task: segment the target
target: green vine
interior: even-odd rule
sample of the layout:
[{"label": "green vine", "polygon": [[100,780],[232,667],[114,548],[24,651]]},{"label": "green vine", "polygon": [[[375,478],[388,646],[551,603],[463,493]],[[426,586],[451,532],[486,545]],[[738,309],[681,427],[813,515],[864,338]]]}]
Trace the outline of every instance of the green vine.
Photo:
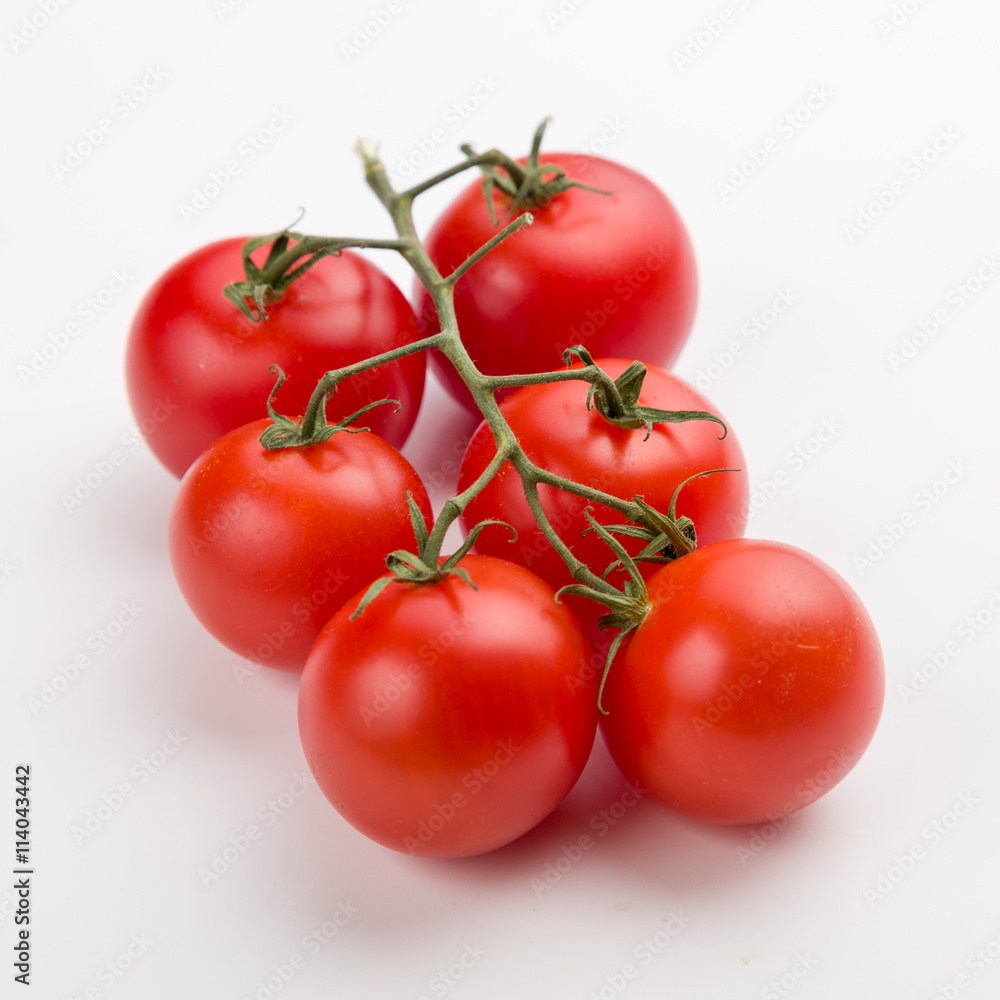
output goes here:
[{"label": "green vine", "polygon": [[[418,195],[463,171],[478,167],[484,172],[484,192],[492,215],[495,189],[510,200],[510,213],[539,205],[573,186],[583,187],[558,168],[538,161],[545,121],[536,132],[530,153],[523,165],[495,149],[478,155],[465,146],[466,160],[403,192],[394,191],[374,144],[362,141],[358,145],[368,185],[389,213],[397,238],[380,240],[307,236],[288,231],[248,241],[243,255],[246,280],[228,286],[224,293],[253,321],[265,320],[268,306],[297,278],[320,259],[349,247],[393,249],[403,255],[431,296],[441,332],[322,375],[302,418],[296,422],[277,414],[268,402],[274,423],[260,439],[266,449],[302,446],[324,440],[337,431],[359,429],[347,425],[372,407],[393,401],[374,402],[335,426],[325,424],[325,401],[343,380],[392,361],[433,347],[447,357],[467,387],[493,435],[497,453],[479,478],[462,492],[448,499],[429,530],[412,498],[408,497],[418,552],[393,551],[386,560],[391,575],[373,583],[354,617],[392,581],[426,585],[453,573],[475,586],[459,563],[485,526],[503,522],[485,522],[474,527],[458,551],[442,559],[441,550],[448,529],[506,462],[521,478],[525,497],[543,534],[565,563],[574,582],[558,592],[589,597],[609,609],[600,619],[601,628],[618,628],[609,653],[608,664],[627,633],[641,622],[649,608],[645,588],[635,563],[613,534],[639,537],[647,543],[638,560],[667,561],[695,548],[694,527],[687,518],[675,518],[676,492],[667,514],[657,511],[637,496],[630,500],[561,477],[535,464],[520,445],[495,399],[497,390],[577,379],[591,384],[586,403],[615,425],[633,429],[645,427],[647,439],[655,423],[710,420],[727,429],[718,417],[705,411],[667,411],[648,408],[637,402],[646,368],[637,361],[615,380],[596,364],[583,346],[569,348],[563,359],[568,366],[575,357],[580,365],[542,373],[487,376],[478,370],[460,338],[454,305],[454,286],[461,276],[501,243],[534,222],[530,212],[523,212],[446,276],[441,274],[418,238],[411,211]],[[600,576],[576,557],[551,524],[539,499],[539,484],[567,491],[588,503],[587,520],[617,557]],[[622,515],[630,523],[606,527],[593,520],[592,505],[601,505]],[[614,568],[624,568],[629,578],[620,589],[607,579]],[[271,244],[264,266],[255,265],[250,255]],[[271,401],[284,379],[280,371]]]}]

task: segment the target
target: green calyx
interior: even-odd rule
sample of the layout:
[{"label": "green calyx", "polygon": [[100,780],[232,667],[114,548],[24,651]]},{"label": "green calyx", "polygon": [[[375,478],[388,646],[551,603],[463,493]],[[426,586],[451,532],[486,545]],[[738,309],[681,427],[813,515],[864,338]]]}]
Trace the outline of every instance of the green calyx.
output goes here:
[{"label": "green calyx", "polygon": [[[692,552],[697,548],[697,534],[693,521],[685,516],[678,517],[676,513],[677,501],[681,491],[691,480],[722,472],[740,471],[732,469],[715,469],[696,473],[680,483],[673,493],[667,514],[662,513],[644,501],[643,496],[637,495],[632,499],[640,511],[637,523],[605,526],[607,531],[615,535],[638,538],[646,542],[644,549],[630,558],[633,563],[645,562],[657,564],[666,564]],[[606,578],[614,570],[628,567],[619,557],[605,568],[601,578]]]},{"label": "green calyx", "polygon": [[[562,167],[539,162],[540,148],[545,130],[551,119],[547,117],[539,125],[534,135],[530,152],[523,165],[506,157],[500,170],[494,164],[479,164],[484,176],[483,189],[492,223],[496,226],[493,198],[494,189],[499,189],[511,199],[508,215],[514,215],[524,209],[539,208],[570,188],[577,187],[599,194],[607,195],[611,193],[582,183],[566,176]],[[476,155],[470,145],[461,145],[461,149],[469,158]]]},{"label": "green calyx", "polygon": [[556,594],[557,601],[564,595],[580,596],[596,601],[609,610],[597,620],[601,631],[619,629],[608,650],[599,687],[597,705],[601,714],[608,714],[601,703],[607,677],[616,654],[625,637],[642,623],[648,613],[650,606],[645,583],[635,563],[619,541],[602,525],[595,520],[592,514],[593,508],[589,507],[583,512],[590,526],[618,557],[613,565],[622,565],[630,575],[621,592],[609,593],[581,584],[572,584],[562,587]]},{"label": "green calyx", "polygon": [[[639,403],[639,397],[647,371],[646,367],[639,361],[634,361],[614,381],[615,392],[610,391],[606,385],[599,382],[592,383],[587,398],[587,410],[595,408],[609,422],[628,429],[646,428],[645,440],[649,438],[654,425],[660,423],[678,423],[696,420],[707,420],[717,423],[722,429],[721,440],[726,436],[727,430],[725,423],[718,417],[707,411],[686,410],[671,411],[652,408]],[[563,355],[565,364],[570,365],[574,357],[587,366],[596,366],[592,356],[584,347],[577,345],[566,350]]]},{"label": "green calyx", "polygon": [[[324,253],[313,254],[305,262],[293,267],[301,255],[288,253],[290,243],[301,244],[304,237],[288,228],[280,232],[247,240],[242,249],[242,259],[245,275],[244,280],[227,285],[223,293],[236,305],[245,316],[255,322],[266,318],[268,307],[280,297],[291,283],[322,257]],[[262,268],[256,265],[251,256],[255,251],[271,243],[266,261]]]},{"label": "green calyx", "polygon": [[[332,238],[305,236],[288,228],[276,233],[247,240],[242,247],[242,259],[245,276],[244,280],[231,283],[224,288],[224,293],[251,322],[266,320],[268,308],[282,296],[289,286],[324,257],[340,255],[344,249],[363,247],[403,251],[409,248],[408,242],[401,240],[374,240],[351,238]],[[263,267],[258,267],[252,259],[252,253],[269,244],[270,248]]]},{"label": "green calyx", "polygon": [[417,553],[398,549],[387,556],[386,565],[390,575],[381,577],[371,584],[349,620],[355,620],[380,593],[391,583],[401,583],[415,585],[427,585],[436,583],[454,574],[474,590],[478,589],[466,570],[459,563],[468,554],[482,530],[491,525],[498,525],[507,528],[516,540],[517,532],[511,525],[499,520],[484,520],[473,527],[460,548],[442,560],[438,560],[431,552],[431,536],[421,511],[408,490],[405,495],[407,500],[411,522],[417,544]]},{"label": "green calyx", "polygon": [[398,412],[401,403],[393,399],[382,399],[368,404],[334,424],[328,424],[325,409],[325,403],[329,393],[319,395],[319,405],[314,405],[316,396],[310,403],[305,415],[295,421],[277,412],[273,405],[274,397],[287,379],[281,367],[271,365],[268,371],[277,377],[267,401],[267,409],[273,423],[265,429],[259,440],[264,449],[270,451],[299,447],[306,447],[321,444],[338,432],[357,433],[371,430],[366,426],[352,426],[354,421],[369,411],[379,406],[392,404]]},{"label": "green calyx", "polygon": [[[645,583],[637,566],[638,562],[669,563],[696,550],[697,537],[693,521],[685,516],[678,517],[676,511],[677,500],[683,487],[694,479],[721,472],[738,470],[718,469],[704,471],[688,477],[676,487],[666,515],[649,505],[638,494],[632,498],[639,512],[634,524],[602,525],[592,516],[593,507],[588,507],[584,513],[589,525],[584,533],[593,531],[606,543],[616,557],[605,569],[600,579],[605,580],[616,569],[624,570],[629,575],[621,590],[608,592],[582,584],[570,584],[557,591],[556,600],[566,594],[584,597],[599,603],[608,610],[597,620],[601,631],[617,629],[607,654],[598,694],[598,708],[602,714],[608,714],[601,703],[604,687],[613,660],[626,636],[641,625],[651,608]],[[642,539],[647,543],[637,555],[631,556],[615,535]]]}]

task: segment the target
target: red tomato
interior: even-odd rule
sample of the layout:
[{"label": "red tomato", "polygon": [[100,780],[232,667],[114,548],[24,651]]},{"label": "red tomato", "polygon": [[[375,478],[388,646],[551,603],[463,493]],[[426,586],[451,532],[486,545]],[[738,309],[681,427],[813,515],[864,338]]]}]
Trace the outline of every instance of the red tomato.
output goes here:
[{"label": "red tomato", "polygon": [[462,560],[478,591],[453,575],[430,586],[392,583],[352,621],[360,594],[335,614],[311,650],[299,690],[299,726],[303,748],[319,787],[347,821],[371,839],[402,853],[455,858],[488,852],[518,838],[548,815],[571,790],[587,761],[596,731],[596,684],[587,668],[589,649],[572,614],[554,602],[552,590],[533,574],[508,562],[472,555]]},{"label": "red tomato", "polygon": [[170,559],[181,591],[198,619],[221,643],[250,660],[280,669],[300,670],[317,635],[333,613],[358,590],[385,572],[385,556],[393,550],[413,546],[413,534],[404,493],[409,491],[428,520],[432,514],[425,489],[414,469],[394,448],[374,434],[339,432],[318,446],[265,451],[257,439],[271,421],[263,419],[234,430],[210,446],[184,475],[170,515],[169,532]]},{"label": "red tomato", "polygon": [[[656,425],[646,440],[646,428],[628,429],[612,424],[595,409],[585,409],[589,383],[574,381],[523,387],[503,401],[501,409],[529,458],[550,472],[629,500],[638,493],[651,505],[666,514],[676,487],[688,477],[714,468],[744,469],[744,456],[732,429],[720,441],[721,427],[706,420]],[[504,520],[516,529],[519,537],[512,545],[504,531],[484,532],[477,542],[477,551],[509,559],[529,568],[556,589],[572,581],[565,565],[536,525],[516,471],[507,463],[465,510],[462,521],[466,529],[486,518]],[[745,471],[718,473],[692,480],[680,493],[676,513],[693,519],[700,545],[743,535],[748,507],[748,481]],[[581,534],[588,526],[584,513],[588,503],[575,495],[540,484],[538,493],[550,521],[578,558],[600,575],[615,556],[595,533]],[[712,404],[677,376],[650,365],[640,395],[640,403],[656,409],[716,411]],[[496,454],[492,434],[484,421],[475,432],[463,458],[457,485],[460,492],[472,484]],[[566,598],[593,640],[598,638],[596,620],[606,610],[586,598]],[[624,516],[597,504],[593,516],[604,524],[624,524]],[[615,378],[631,363],[621,359],[600,359],[596,363]],[[620,538],[632,555],[644,548],[641,539]],[[660,566],[644,562],[639,567],[647,578]]]},{"label": "red tomato", "polygon": [[[140,305],[130,330],[126,360],[127,385],[133,414],[153,452],[178,478],[204,449],[228,431],[266,415],[266,400],[274,381],[268,366],[279,365],[290,377],[281,399],[283,412],[301,414],[322,373],[418,339],[419,329],[409,304],[388,277],[362,257],[345,250],[341,256],[324,258],[291,284],[282,297],[268,308],[267,319],[253,324],[222,294],[225,284],[244,278],[241,254],[244,238],[211,243],[179,261],[154,284]],[[398,414],[388,405],[365,416],[367,426],[398,448],[403,444],[416,418],[423,391],[425,361],[421,353],[342,383],[327,405],[331,424],[375,399],[394,398],[403,405]]]},{"label": "red tomato", "polygon": [[[455,305],[461,338],[480,370],[487,374],[540,372],[560,366],[564,348],[582,344],[593,355],[627,356],[668,367],[677,357],[692,325],[697,297],[697,270],[689,236],[674,206],[653,183],[629,168],[589,155],[544,153],[540,161],[563,167],[569,177],[613,194],[600,194],[572,187],[539,208],[531,208],[535,223],[503,242],[461,277],[455,287]],[[447,274],[510,222],[510,197],[495,189],[493,199],[496,224],[492,224],[480,181],[467,188],[433,226],[424,244],[439,270]],[[474,410],[471,396],[446,359],[431,355],[440,377],[452,394]],[[429,331],[439,328],[433,305],[422,285],[416,286],[416,309]]]},{"label": "red tomato", "polygon": [[650,798],[683,815],[716,823],[754,823],[789,815],[813,802],[840,781],[859,759],[876,730],[884,698],[883,660],[876,631],[860,599],[840,576],[814,556],[787,544],[738,538],[699,549],[662,568],[648,583],[652,607],[646,619],[624,643],[610,669],[602,699],[602,730],[611,754],[626,777],[646,790]]}]

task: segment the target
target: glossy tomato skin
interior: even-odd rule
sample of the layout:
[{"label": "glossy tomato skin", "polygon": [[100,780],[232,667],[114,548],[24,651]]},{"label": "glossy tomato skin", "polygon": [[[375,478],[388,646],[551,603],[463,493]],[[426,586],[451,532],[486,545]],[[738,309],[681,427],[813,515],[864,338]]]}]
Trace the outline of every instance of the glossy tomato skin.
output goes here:
[{"label": "glossy tomato skin", "polygon": [[[341,256],[325,258],[291,284],[282,297],[268,308],[268,320],[252,323],[222,294],[225,284],[244,278],[241,255],[244,238],[234,238],[210,244],[182,259],[161,276],[145,296],[133,320],[126,351],[126,379],[132,411],[153,453],[179,478],[201,452],[228,431],[267,415],[266,400],[275,380],[268,367],[277,364],[289,376],[277,403],[282,413],[301,415],[322,373],[388,350],[420,337],[416,318],[404,297],[386,275],[362,257],[345,250]],[[375,399],[394,398],[403,405],[397,414],[389,404],[366,415],[363,423],[398,448],[403,444],[415,420],[423,393],[425,361],[421,353],[342,383],[327,406],[331,423]]]},{"label": "glossy tomato skin", "polygon": [[602,731],[611,754],[623,773],[662,805],[686,816],[715,823],[742,824],[774,820],[809,805],[840,781],[858,760],[875,733],[885,696],[883,660],[877,633],[860,599],[839,575],[817,558],[792,546],[770,541],[736,539],[702,548],[661,569],[648,583],[653,610],[622,647],[609,673],[603,695]]},{"label": "glossy tomato skin", "polygon": [[[573,187],[539,208],[531,208],[534,223],[499,245],[464,275],[455,285],[455,307],[461,337],[480,370],[489,375],[547,371],[561,366],[563,349],[582,343],[593,356],[628,356],[667,367],[677,358],[693,322],[697,298],[697,271],[691,240],[674,206],[656,186],[634,170],[597,157],[581,154],[544,153],[541,161],[562,166],[570,177],[613,194],[604,195]],[[508,196],[494,193],[496,226],[491,221],[480,181],[467,188],[433,226],[426,240],[427,250],[442,274],[451,271],[510,221]],[[454,396],[476,411],[469,393],[446,359],[431,355],[440,378]],[[439,327],[429,294],[418,284],[415,307],[429,333]]]},{"label": "glossy tomato skin", "polygon": [[169,520],[169,549],[174,574],[187,603],[206,629],[229,649],[252,661],[285,670],[301,670],[314,640],[331,615],[358,590],[385,572],[385,555],[398,548],[413,548],[413,533],[404,494],[408,490],[428,520],[432,514],[425,489],[415,470],[394,448],[372,433],[337,432],[325,444],[266,452],[257,439],[271,420],[263,419],[229,432],[200,456],[183,477]]},{"label": "glossy tomato skin", "polygon": [[553,592],[536,575],[505,561],[473,555],[462,560],[478,591],[454,576],[432,585],[391,584],[353,621],[349,620],[360,594],[334,615],[311,651],[300,685],[298,717],[303,749],[319,787],[347,821],[371,839],[399,852],[428,857],[461,857],[489,852],[521,836],[548,815],[571,790],[589,757],[596,731],[596,686],[586,658],[590,652],[571,613],[553,601]]},{"label": "glossy tomato skin", "polygon": [[[629,500],[638,493],[651,505],[666,513],[676,487],[691,475],[712,469],[737,469],[692,480],[680,493],[676,513],[692,517],[702,546],[744,534],[748,504],[748,484],[743,453],[731,426],[721,441],[722,428],[711,420],[655,425],[647,440],[645,427],[633,430],[612,425],[596,410],[586,411],[588,383],[574,381],[525,387],[505,399],[500,407],[529,458],[545,470]],[[556,588],[572,582],[565,565],[535,523],[516,472],[508,463],[467,507],[462,518],[465,529],[486,518],[505,520],[519,532],[513,545],[502,531],[483,532],[476,550],[523,564]],[[593,532],[584,535],[586,502],[570,493],[539,485],[542,506],[553,525],[581,561],[600,574],[615,556]],[[713,404],[678,377],[655,366],[649,366],[639,401],[650,407],[672,410],[704,410],[719,415]],[[458,487],[460,491],[472,484],[495,455],[492,434],[484,421],[471,439],[461,464]],[[596,621],[605,609],[585,598],[566,598],[593,640],[598,640]],[[614,378],[629,366],[628,359],[598,359],[598,364]],[[592,513],[602,524],[624,523],[624,517],[598,504]],[[644,546],[641,540],[620,539],[633,555]],[[658,564],[639,564],[645,578],[659,569]]]}]

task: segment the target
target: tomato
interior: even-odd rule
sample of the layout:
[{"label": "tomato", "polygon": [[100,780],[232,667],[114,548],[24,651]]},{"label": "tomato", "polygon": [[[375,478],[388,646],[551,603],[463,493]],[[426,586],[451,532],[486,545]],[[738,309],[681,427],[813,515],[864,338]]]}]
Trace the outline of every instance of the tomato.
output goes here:
[{"label": "tomato", "polygon": [[[714,469],[744,469],[744,455],[731,428],[721,441],[719,424],[705,420],[655,425],[646,440],[646,428],[626,429],[609,422],[595,408],[587,412],[588,382],[573,381],[523,387],[503,401],[501,409],[530,460],[551,472],[628,500],[638,493],[651,505],[666,514],[676,487],[691,475]],[[477,550],[523,564],[556,588],[572,582],[565,565],[539,529],[525,499],[520,479],[513,467],[506,463],[497,475],[467,507],[462,518],[465,529],[486,518],[506,521],[516,529],[519,538],[512,544],[503,532],[484,532],[477,542]],[[679,494],[676,513],[693,519],[700,545],[743,535],[748,504],[748,481],[745,471],[717,473],[690,481]],[[600,575],[615,556],[593,532],[582,535],[588,524],[583,514],[588,504],[578,496],[543,485],[538,490],[545,514],[578,558]],[[655,366],[649,366],[638,401],[656,409],[716,411],[711,403],[679,378]],[[458,491],[470,487],[496,454],[492,434],[484,421],[469,443],[460,468]],[[598,637],[596,620],[605,609],[584,598],[566,598],[594,640]],[[608,508],[596,504],[593,514],[601,524],[622,524],[626,518]],[[615,378],[630,365],[623,359],[598,359],[596,363]],[[644,544],[640,539],[620,539],[631,554],[639,553]],[[647,578],[660,566],[644,562],[639,567]]]},{"label": "tomato", "polygon": [[795,547],[771,541],[735,539],[701,548],[662,568],[648,583],[652,607],[644,621],[625,641],[610,668],[602,698],[602,730],[610,752],[624,775],[647,791],[650,798],[683,815],[718,823],[754,823],[786,816],[812,803],[843,778],[868,746],[880,717],[884,694],[883,660],[876,631],[861,601],[844,580],[819,559]]},{"label": "tomato", "polygon": [[[244,278],[241,254],[244,239],[235,238],[207,245],[176,263],[149,289],[134,318],[127,345],[126,376],[132,411],[152,451],[178,478],[204,449],[228,431],[266,415],[266,400],[274,380],[268,366],[279,365],[290,377],[281,400],[286,412],[302,413],[322,373],[391,349],[418,338],[417,321],[408,303],[388,277],[362,257],[345,250],[340,257],[325,257],[290,285],[281,298],[268,307],[266,320],[254,323],[223,295],[224,285]],[[402,446],[415,420],[423,392],[425,361],[422,353],[343,382],[329,402],[327,411],[332,423],[375,399],[394,398],[403,405],[397,414],[387,405],[365,417],[372,429],[396,447]]]},{"label": "tomato", "polygon": [[[674,206],[653,183],[629,168],[590,155],[544,153],[541,162],[563,167],[569,177],[612,194],[570,188],[532,211],[535,223],[500,244],[459,279],[455,286],[455,305],[460,336],[480,370],[487,374],[539,372],[559,367],[565,347],[584,345],[592,355],[628,356],[667,367],[677,357],[693,322],[697,296],[697,270],[689,236]],[[474,183],[458,197],[431,228],[424,245],[438,269],[447,274],[509,223],[510,196],[494,189],[493,200],[496,223],[491,222],[481,182]],[[434,354],[431,360],[449,391],[473,410],[472,397],[448,362]],[[429,330],[437,329],[437,318],[428,293],[417,285],[416,310]]]},{"label": "tomato", "polygon": [[404,493],[408,490],[427,519],[431,512],[425,488],[410,464],[390,445],[374,434],[337,432],[328,441],[314,446],[265,451],[257,439],[271,421],[264,419],[233,430],[214,443],[194,463],[183,478],[170,515],[169,544],[172,567],[186,601],[206,629],[227,647],[252,661],[287,670],[301,669],[314,639],[333,613],[360,588],[384,573],[386,554],[395,549],[413,547],[413,532]]},{"label": "tomato", "polygon": [[479,590],[452,574],[434,584],[392,583],[351,621],[362,595],[355,597],[332,618],[311,650],[300,686],[298,717],[303,749],[320,789],[348,822],[373,840],[405,854],[441,857],[469,856],[493,850],[521,836],[548,815],[571,790],[589,757],[596,731],[596,687],[590,671],[584,671],[589,650],[571,613],[553,601],[553,590],[527,570],[501,560],[471,554],[461,562]]}]

